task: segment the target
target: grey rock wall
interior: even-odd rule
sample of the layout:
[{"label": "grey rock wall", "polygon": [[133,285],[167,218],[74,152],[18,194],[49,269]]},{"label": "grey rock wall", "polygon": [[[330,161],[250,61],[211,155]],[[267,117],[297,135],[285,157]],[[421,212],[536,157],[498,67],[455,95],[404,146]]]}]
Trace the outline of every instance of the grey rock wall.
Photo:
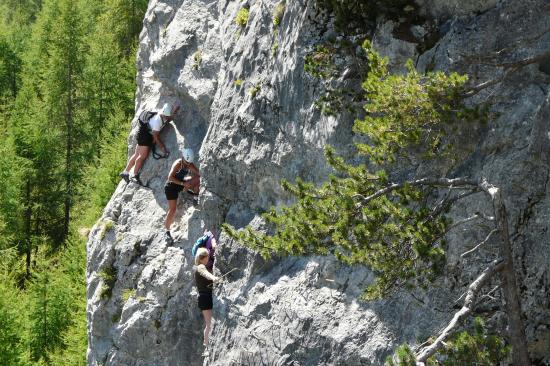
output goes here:
[{"label": "grey rock wall", "polygon": [[[277,1],[181,0],[151,0],[145,17],[138,55],[136,110],[159,108],[166,100],[183,106],[180,114],[161,134],[172,154],[168,160],[147,160],[141,176],[150,188],[121,182],[91,234],[88,244],[88,365],[344,365],[380,365],[392,348],[405,341],[415,342],[440,329],[455,311],[453,304],[480,266],[476,264],[491,256],[491,244],[475,259],[459,260],[459,254],[483,234],[465,229],[451,234],[447,274],[431,292],[399,295],[369,304],[356,300],[373,275],[365,268],[348,268],[327,257],[289,258],[267,262],[221,234],[217,266],[220,273],[237,268],[215,292],[214,323],[209,360],[200,357],[203,325],[196,303],[190,248],[205,227],[216,229],[224,221],[240,228],[250,223],[260,227],[259,213],[271,206],[283,204],[290,199],[279,189],[279,180],[298,177],[320,183],[330,172],[323,159],[323,145],[332,144],[345,156],[351,152],[353,116],[325,117],[313,105],[323,90],[321,85],[303,71],[304,57],[318,41],[334,35],[310,0],[289,1],[277,33],[270,18]],[[493,118],[487,126],[464,128],[464,163],[456,169],[459,174],[488,177],[503,187],[509,211],[532,356],[542,363],[550,361],[550,268],[548,223],[550,219],[548,188],[550,124],[549,59],[526,67],[473,98],[475,102],[494,100]],[[373,33],[376,47],[397,65],[410,56],[419,69],[455,70],[470,73],[473,81],[482,82],[502,74],[502,67],[491,65],[510,63],[544,52],[550,45],[550,9],[546,1],[471,2],[467,11],[446,1],[423,1],[423,12],[446,8],[431,14],[441,19],[440,40],[420,55],[416,44],[394,37],[395,22],[382,22]],[[192,147],[198,154],[203,182],[199,206],[180,196],[173,233],[175,246],[168,246],[162,239],[166,202],[163,189],[170,165],[182,147]],[[452,213],[457,218],[488,207],[474,198]],[[250,7],[249,24],[241,30],[233,21],[242,6]],[[506,320],[500,311],[488,310],[495,328],[502,330]],[[129,136],[129,153],[134,152],[136,122]],[[422,25],[416,25],[415,33],[427,33]],[[108,286],[109,272],[117,279]]]}]

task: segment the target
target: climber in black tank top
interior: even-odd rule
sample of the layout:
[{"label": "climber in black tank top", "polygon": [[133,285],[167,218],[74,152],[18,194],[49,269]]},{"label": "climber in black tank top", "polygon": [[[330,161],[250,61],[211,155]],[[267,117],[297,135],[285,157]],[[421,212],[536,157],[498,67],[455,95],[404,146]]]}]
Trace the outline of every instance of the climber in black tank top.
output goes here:
[{"label": "climber in black tank top", "polygon": [[208,343],[212,319],[213,297],[213,287],[214,283],[218,283],[223,279],[220,277],[214,276],[207,266],[209,261],[210,254],[206,248],[199,248],[195,255],[195,270],[194,274],[195,282],[199,294],[198,299],[198,306],[205,320],[205,326],[203,334],[203,343],[204,349],[203,356],[208,356]]},{"label": "climber in black tank top", "polygon": [[165,227],[166,231],[165,235],[165,239],[170,245],[173,240],[170,231],[170,227],[174,220],[177,204],[177,199],[180,192],[186,189],[188,193],[198,197],[200,185],[200,176],[198,168],[193,164],[194,156],[192,149],[184,149],[182,152],[182,157],[174,162],[171,168],[166,184],[164,188],[166,197],[168,202],[168,209],[165,221]]}]

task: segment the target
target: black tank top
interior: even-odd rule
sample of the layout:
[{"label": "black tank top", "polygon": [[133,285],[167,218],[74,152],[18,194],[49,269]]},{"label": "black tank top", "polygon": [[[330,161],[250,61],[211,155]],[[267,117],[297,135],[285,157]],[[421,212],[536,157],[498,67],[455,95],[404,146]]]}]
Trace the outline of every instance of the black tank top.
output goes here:
[{"label": "black tank top", "polygon": [[181,168],[175,173],[175,178],[178,180],[183,181],[186,176],[189,175],[190,172],[187,168],[183,166],[183,163],[180,163]]},{"label": "black tank top", "polygon": [[[204,277],[199,273],[197,269],[195,269],[195,271],[194,275],[197,288],[199,292],[212,292],[212,287],[213,281],[210,280]],[[211,271],[207,268],[207,272],[211,273]]]}]

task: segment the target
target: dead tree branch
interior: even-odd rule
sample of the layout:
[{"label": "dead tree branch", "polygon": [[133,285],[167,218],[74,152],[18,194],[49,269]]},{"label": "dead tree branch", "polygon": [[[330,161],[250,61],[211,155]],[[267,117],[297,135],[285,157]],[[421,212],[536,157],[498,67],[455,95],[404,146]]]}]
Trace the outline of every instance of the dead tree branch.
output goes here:
[{"label": "dead tree branch", "polygon": [[494,66],[496,66],[504,68],[504,73],[500,76],[477,85],[470,88],[466,90],[462,93],[462,98],[467,98],[473,96],[483,90],[489,87],[497,84],[505,80],[509,76],[525,66],[539,62],[545,59],[550,57],[550,49],[542,54],[521,60],[515,62],[498,64]]},{"label": "dead tree branch", "polygon": [[468,187],[477,186],[479,182],[465,178],[424,178],[416,180],[399,183],[393,183],[385,187],[366,197],[362,196],[357,208],[360,208],[367,204],[374,199],[384,195],[388,194],[397,189],[402,188],[408,185],[411,186],[424,186],[447,187],[452,187],[456,188],[461,187]]},{"label": "dead tree branch", "polygon": [[550,32],[550,28],[549,28],[531,37],[529,37],[518,39],[512,42],[510,46],[502,48],[487,55],[474,55],[460,54],[461,57],[467,61],[478,64],[494,66],[502,66],[494,61],[494,59],[498,57],[502,54],[508,51],[511,51],[517,48],[518,45],[524,46],[533,42],[541,38],[549,32]]},{"label": "dead tree branch", "polygon": [[486,238],[471,249],[461,254],[461,257],[463,257],[475,251],[484,244],[488,241],[493,234],[498,232],[498,229],[494,228],[486,237]]},{"label": "dead tree branch", "polygon": [[424,365],[427,359],[434,354],[437,350],[443,346],[446,339],[453,334],[455,329],[462,321],[466,317],[471,313],[475,304],[476,295],[480,290],[494,275],[505,267],[505,262],[501,260],[495,260],[483,271],[481,275],[476,278],[468,287],[463,307],[457,312],[455,314],[450,322],[432,344],[422,349],[415,355],[417,360],[417,365]]}]

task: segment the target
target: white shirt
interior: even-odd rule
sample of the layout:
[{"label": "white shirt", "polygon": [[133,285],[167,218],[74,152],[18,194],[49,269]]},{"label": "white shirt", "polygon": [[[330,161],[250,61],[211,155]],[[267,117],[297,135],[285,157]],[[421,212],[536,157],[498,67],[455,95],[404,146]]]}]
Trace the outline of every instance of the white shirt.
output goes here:
[{"label": "white shirt", "polygon": [[161,130],[163,126],[163,123],[159,113],[156,114],[156,115],[149,119],[149,122],[148,122],[150,126],[152,131],[156,131],[157,132]]}]

